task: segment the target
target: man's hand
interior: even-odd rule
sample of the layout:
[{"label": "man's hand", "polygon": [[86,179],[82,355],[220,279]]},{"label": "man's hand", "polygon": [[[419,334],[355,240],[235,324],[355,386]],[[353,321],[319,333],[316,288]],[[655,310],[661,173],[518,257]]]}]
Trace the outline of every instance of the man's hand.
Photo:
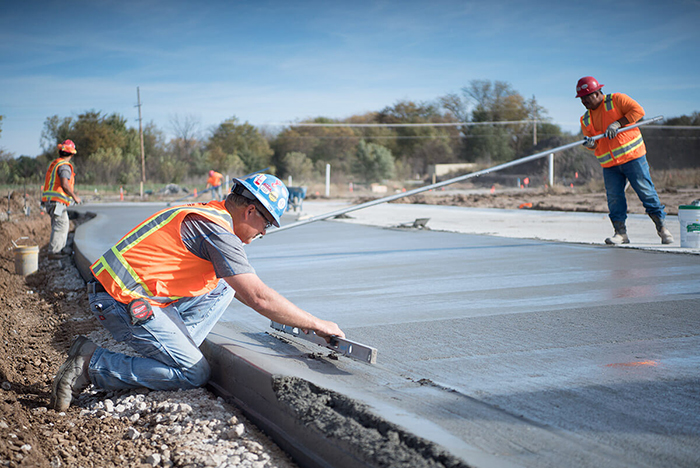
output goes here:
[{"label": "man's hand", "polygon": [[619,121],[615,121],[609,125],[605,133],[605,135],[608,139],[612,139],[615,138],[621,125]]},{"label": "man's hand", "polygon": [[590,137],[585,136],[583,146],[590,149],[595,149],[597,145],[597,141]]},{"label": "man's hand", "polygon": [[315,330],[316,334],[326,339],[329,343],[332,336],[336,336],[341,338],[345,338],[344,332],[340,329],[336,323],[329,321],[319,319],[319,326]]}]

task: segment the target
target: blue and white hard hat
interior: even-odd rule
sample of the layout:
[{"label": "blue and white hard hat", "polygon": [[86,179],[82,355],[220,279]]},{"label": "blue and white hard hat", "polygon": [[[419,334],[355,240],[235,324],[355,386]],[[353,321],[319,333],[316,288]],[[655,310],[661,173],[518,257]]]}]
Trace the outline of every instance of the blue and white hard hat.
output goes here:
[{"label": "blue and white hard hat", "polygon": [[260,173],[252,175],[244,179],[232,179],[233,184],[231,192],[241,195],[247,198],[252,199],[249,194],[260,202],[273,218],[273,223],[276,227],[280,227],[280,219],[286,210],[289,196],[288,190],[282,181],[273,175]]}]

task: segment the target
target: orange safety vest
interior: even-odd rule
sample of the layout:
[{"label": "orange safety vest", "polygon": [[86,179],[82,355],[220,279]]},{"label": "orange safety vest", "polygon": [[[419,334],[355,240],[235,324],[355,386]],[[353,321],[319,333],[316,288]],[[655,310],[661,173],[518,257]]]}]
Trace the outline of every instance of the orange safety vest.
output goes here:
[{"label": "orange safety vest", "polygon": [[208,178],[207,183],[213,187],[217,187],[221,185],[222,183],[221,181],[223,177],[223,175],[217,172],[215,172],[212,176]]},{"label": "orange safety vest", "polygon": [[71,176],[68,182],[71,189],[73,189],[75,180],[75,173],[72,164],[63,158],[56,158],[50,165],[46,173],[41,200],[43,202],[59,202],[69,206],[71,198],[63,189],[58,174],[59,166],[68,165],[71,170]]},{"label": "orange safety vest", "polygon": [[223,201],[212,201],[207,203],[198,203],[165,209],[155,214],[134,228],[90,267],[94,276],[111,296],[118,301],[127,304],[137,298],[143,298],[153,305],[161,307],[183,297],[193,297],[209,292],[217,286],[218,281],[212,263],[196,256],[189,251],[182,240],[180,228],[185,216],[192,213],[201,215],[223,227],[233,234],[232,219]]},{"label": "orange safety vest", "polygon": [[[602,138],[597,141],[597,146],[595,150],[595,156],[603,168],[617,166],[646,155],[646,148],[639,128],[635,128],[630,130],[620,133],[613,139]],[[615,106],[614,98],[614,94],[609,94],[605,96],[604,102],[593,112],[602,112],[602,129],[596,129],[593,124],[589,109],[581,118],[581,125],[591,137],[604,133],[608,126],[624,116],[621,110]]]}]

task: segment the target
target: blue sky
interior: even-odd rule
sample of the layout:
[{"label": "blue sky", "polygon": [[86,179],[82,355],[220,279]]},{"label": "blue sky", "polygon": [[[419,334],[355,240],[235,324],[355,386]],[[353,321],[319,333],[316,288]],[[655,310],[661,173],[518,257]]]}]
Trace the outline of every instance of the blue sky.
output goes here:
[{"label": "blue sky", "polygon": [[271,125],[319,116],[338,118],[380,110],[401,100],[430,101],[449,93],[458,93],[474,79],[505,81],[528,100],[533,95],[563,129],[575,133],[583,106],[574,97],[576,80],[590,74],[606,85],[603,91],[627,93],[644,106],[648,116],[674,117],[700,110],[700,0],[637,1],[463,1],[441,0],[419,1],[204,1],[129,0],[109,1],[0,1],[0,115],[4,115],[0,147],[16,155],[39,155],[41,131],[47,116],[71,117],[88,110],[122,114],[137,129],[136,87],[140,88],[144,123],[153,122],[170,137],[173,118],[195,117],[205,132],[231,116],[254,125]]}]

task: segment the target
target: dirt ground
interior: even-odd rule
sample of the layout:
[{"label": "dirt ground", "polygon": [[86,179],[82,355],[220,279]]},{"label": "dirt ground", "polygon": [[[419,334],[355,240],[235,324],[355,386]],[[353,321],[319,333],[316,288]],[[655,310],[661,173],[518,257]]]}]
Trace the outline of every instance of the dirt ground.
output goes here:
[{"label": "dirt ground", "polygon": [[[209,466],[209,460],[187,456],[193,449],[185,444],[186,439],[175,437],[158,446],[152,439],[133,437],[133,419],[90,409],[87,403],[72,407],[63,414],[47,408],[53,378],[74,336],[94,332],[98,326],[87,314],[87,299],[82,282],[71,259],[50,262],[45,256],[50,232],[50,221],[40,210],[35,195],[26,199],[21,194],[5,195],[6,208],[0,215],[0,384],[0,466],[60,467],[159,466]],[[447,195],[438,191],[416,195],[402,202],[441,204],[490,208],[607,212],[604,193],[584,193],[565,190],[526,190],[509,192]],[[236,408],[225,405],[224,414],[228,421],[245,421],[245,447],[255,446],[255,456],[240,454],[247,462],[240,466],[270,466],[293,467],[293,463],[240,414]],[[40,245],[39,271],[25,277],[15,273],[13,240],[20,244]],[[660,190],[660,197],[670,214],[677,214],[678,207],[700,198],[700,189]],[[630,190],[630,213],[644,213],[643,207]],[[207,404],[222,406],[211,394]],[[234,466],[230,455],[228,463],[216,463],[212,466]],[[95,399],[103,400],[114,395],[97,395]],[[30,207],[29,216],[25,215],[25,206]]]},{"label": "dirt ground", "polygon": [[[464,193],[450,194],[450,190],[425,192],[409,197],[399,199],[395,203],[406,203],[429,204],[505,209],[531,209],[549,211],[591,212],[608,213],[606,194],[601,191],[590,191],[579,188],[574,189],[559,187],[547,189],[542,188],[498,190],[493,193]],[[700,198],[700,188],[686,188],[682,189],[670,188],[657,189],[661,203],[665,205],[667,214],[672,215],[678,215],[678,206],[687,205]],[[644,214],[645,210],[632,188],[626,191],[628,206],[628,213],[639,214]]]}]

